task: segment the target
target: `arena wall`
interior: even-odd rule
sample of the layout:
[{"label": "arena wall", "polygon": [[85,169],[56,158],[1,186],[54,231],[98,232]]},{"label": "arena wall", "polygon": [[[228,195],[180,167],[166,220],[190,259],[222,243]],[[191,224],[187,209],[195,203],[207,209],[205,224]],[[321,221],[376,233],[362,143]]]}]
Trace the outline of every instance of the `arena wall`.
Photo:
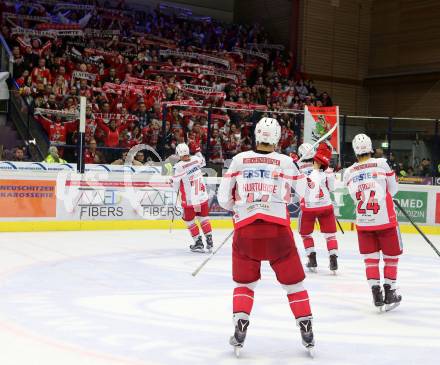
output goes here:
[{"label": "arena wall", "polygon": [[372,115],[389,115],[413,117],[437,117],[440,113],[440,105],[438,101],[440,94],[440,86],[438,82],[440,74],[440,28],[438,22],[440,15],[440,3],[436,0],[408,0],[404,1],[394,0],[374,0],[372,4],[371,23],[371,40],[369,68],[366,83],[370,92],[369,110]]},{"label": "arena wall", "polygon": [[363,85],[363,79],[367,76],[368,70],[370,19],[370,1],[346,0],[308,0],[300,2],[299,61],[300,71],[304,72],[308,77],[314,80],[319,90],[326,91],[330,94],[334,102],[341,106],[341,113],[366,115],[368,109],[368,95],[367,90]]}]

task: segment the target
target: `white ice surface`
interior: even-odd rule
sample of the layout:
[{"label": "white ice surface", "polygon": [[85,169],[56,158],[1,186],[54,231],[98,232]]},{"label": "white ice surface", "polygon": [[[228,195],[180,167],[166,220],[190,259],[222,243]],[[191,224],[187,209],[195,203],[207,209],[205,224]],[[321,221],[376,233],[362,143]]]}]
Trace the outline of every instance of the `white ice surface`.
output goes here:
[{"label": "white ice surface", "polygon": [[[230,244],[226,245],[195,279],[190,274],[205,256],[188,252],[189,236],[186,231],[177,230],[170,234],[166,231],[57,232],[49,233],[0,233],[0,365],[99,365],[103,364],[208,365],[337,364],[424,364],[438,364],[440,360],[440,260],[419,235],[403,235],[405,253],[399,267],[399,284],[403,300],[401,306],[389,313],[379,314],[373,307],[364,274],[363,262],[357,251],[357,241],[354,233],[338,234],[340,245],[340,269],[337,277],[330,274],[323,240],[318,239],[318,274],[307,274],[305,285],[308,289],[315,321],[316,357],[310,360],[301,344],[299,331],[292,316],[284,293],[267,264],[263,264],[262,279],[256,290],[254,308],[245,346],[237,360],[227,341],[233,330],[231,318],[232,294]],[[213,234],[218,244],[229,232],[217,229]],[[431,236],[432,240],[440,246],[440,236]],[[302,245],[298,244],[303,258]]]}]

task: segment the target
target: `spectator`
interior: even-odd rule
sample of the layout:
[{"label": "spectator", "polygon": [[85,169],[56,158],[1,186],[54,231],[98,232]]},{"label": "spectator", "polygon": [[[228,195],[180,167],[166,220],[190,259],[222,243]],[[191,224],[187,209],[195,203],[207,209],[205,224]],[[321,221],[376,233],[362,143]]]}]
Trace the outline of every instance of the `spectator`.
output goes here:
[{"label": "spectator", "polygon": [[86,107],[86,116],[85,135],[85,139],[86,143],[91,143],[92,139],[93,141],[94,139],[96,144],[96,141],[94,137],[96,132],[97,126],[97,122],[95,117],[92,111],[92,107],[89,103]]},{"label": "spectator", "polygon": [[200,151],[202,151],[202,139],[200,135],[195,133],[196,132],[192,131],[188,133],[188,144],[190,151],[191,154],[194,154]]},{"label": "spectator", "polygon": [[113,165],[124,165],[125,163],[128,152],[129,151],[123,151],[120,157],[112,162],[110,163]]},{"label": "spectator", "polygon": [[13,161],[20,162],[24,162],[28,161],[25,155],[24,149],[20,147],[16,147],[14,150],[14,152],[13,156],[11,160]]},{"label": "spectator", "polygon": [[399,176],[406,177],[407,177],[408,174],[407,173],[404,167],[402,162],[399,162],[398,165],[399,172]]},{"label": "spectator", "polygon": [[222,143],[219,131],[218,129],[213,129],[212,134],[209,145],[209,149],[211,160],[214,164],[223,164],[224,160],[223,156],[223,152]]},{"label": "spectator", "polygon": [[240,140],[241,142],[241,133],[239,129],[237,128],[236,124],[231,124],[230,126],[230,130],[224,134],[224,143],[223,148],[226,160],[231,158],[241,151]]},{"label": "spectator", "polygon": [[[120,158],[119,158],[111,163],[113,165],[122,165],[126,164],[127,157],[128,151],[124,151],[123,153],[122,151]],[[131,164],[132,165],[136,166],[140,166],[143,164],[140,162],[135,158],[134,158]]]},{"label": "spectator", "polygon": [[297,144],[296,140],[292,140],[290,145],[289,146],[285,148],[284,153],[288,155],[289,155],[293,154],[297,152]]},{"label": "spectator", "polygon": [[248,132],[247,132],[241,140],[240,143],[241,147],[241,151],[247,151],[252,150],[252,139]]},{"label": "spectator", "polygon": [[42,81],[45,86],[51,82],[51,75],[50,70],[46,68],[46,59],[44,58],[40,58],[38,62],[38,67],[35,67],[32,72],[31,75],[32,82],[35,83],[38,81]]},{"label": "spectator", "polygon": [[48,163],[67,163],[66,161],[62,159],[59,155],[58,150],[56,146],[50,146],[49,148],[47,157],[45,158],[43,162]]},{"label": "spectator", "polygon": [[133,162],[134,165],[136,160],[141,166],[142,165],[145,163],[145,156],[143,151],[138,151],[135,156]]},{"label": "spectator", "polygon": [[321,95],[320,99],[323,106],[326,107],[333,106],[333,104],[332,100],[328,94],[327,92],[323,92]]},{"label": "spectator", "polygon": [[308,95],[308,90],[302,79],[297,82],[297,83],[295,87],[296,92],[297,92],[301,99],[305,99]]},{"label": "spectator", "polygon": [[396,162],[394,153],[391,152],[390,155],[390,159],[389,157],[388,163],[391,169],[395,172],[398,177],[399,175],[399,164]]},{"label": "spectator", "polygon": [[135,126],[132,132],[128,134],[128,136],[127,147],[130,148],[137,145],[145,142],[145,137],[141,130],[139,126]]},{"label": "spectator", "polygon": [[432,168],[430,159],[423,158],[421,162],[419,176],[422,177],[432,177]]},{"label": "spectator", "polygon": [[118,128],[116,125],[116,120],[112,119],[109,124],[110,125],[106,125],[101,119],[97,119],[97,124],[99,128],[103,130],[104,134],[104,142],[105,146],[110,147],[118,147],[119,145],[119,138],[120,134],[124,129],[128,128],[128,123],[121,124]]},{"label": "spectator", "polygon": [[283,154],[288,154],[287,149],[291,150],[291,148],[290,148],[294,143],[294,135],[293,131],[289,128],[283,123],[282,122],[281,132],[281,136],[280,140],[279,145]]},{"label": "spectator", "polygon": [[165,159],[174,153],[176,146],[177,146],[180,135],[180,130],[174,131],[171,129],[171,125],[169,121],[166,121],[165,135],[161,136],[161,141],[163,144],[164,151],[163,151]]},{"label": "spectator", "polygon": [[87,164],[98,164],[106,162],[102,154],[98,151],[97,150],[97,143],[95,139],[91,139],[89,143],[88,148],[85,149],[84,156],[84,163]]},{"label": "spectator", "polygon": [[150,121],[150,117],[145,104],[143,101],[138,104],[138,110],[133,114],[136,115],[138,118],[138,124],[141,130],[145,128],[149,125]]},{"label": "spectator", "polygon": [[67,122],[65,118],[59,115],[54,116],[55,121],[41,114],[36,115],[36,120],[40,123],[47,133],[51,144],[66,144],[67,137],[68,133],[76,132],[77,126],[77,121],[71,121]]},{"label": "spectator", "polygon": [[374,157],[377,158],[384,158],[384,152],[382,148],[376,148],[375,151]]},{"label": "spectator", "polygon": [[160,133],[161,126],[158,120],[153,120],[150,125],[150,126],[145,128],[143,132],[145,136],[145,142],[150,146],[154,148],[156,148],[158,144]]}]

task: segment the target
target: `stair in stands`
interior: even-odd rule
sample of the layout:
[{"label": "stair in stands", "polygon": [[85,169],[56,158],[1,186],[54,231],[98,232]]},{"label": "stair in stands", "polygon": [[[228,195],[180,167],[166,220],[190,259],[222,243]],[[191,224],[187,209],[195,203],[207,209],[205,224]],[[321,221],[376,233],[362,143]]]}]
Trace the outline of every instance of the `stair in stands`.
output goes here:
[{"label": "stair in stands", "polygon": [[13,124],[8,121],[6,125],[0,126],[0,145],[3,145],[4,149],[11,149],[17,146],[23,146],[24,144],[15,128],[14,128]]}]

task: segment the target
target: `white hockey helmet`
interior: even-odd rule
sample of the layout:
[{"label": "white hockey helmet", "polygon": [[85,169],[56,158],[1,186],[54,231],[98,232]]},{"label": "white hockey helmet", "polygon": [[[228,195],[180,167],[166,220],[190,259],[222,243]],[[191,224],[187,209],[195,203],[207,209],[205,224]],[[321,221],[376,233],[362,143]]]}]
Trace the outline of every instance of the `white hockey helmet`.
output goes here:
[{"label": "white hockey helmet", "polygon": [[299,157],[300,157],[306,160],[312,159],[314,156],[314,151],[313,146],[309,143],[304,143],[299,146],[298,151]]},{"label": "white hockey helmet", "polygon": [[181,143],[176,146],[176,152],[179,157],[181,157],[185,156],[190,155],[190,153],[188,145],[185,143]]},{"label": "white hockey helmet", "polygon": [[257,143],[267,143],[272,145],[276,145],[279,141],[281,136],[281,128],[277,120],[273,118],[268,118],[264,117],[256,124],[255,131],[255,139]]},{"label": "white hockey helmet", "polygon": [[355,153],[355,155],[361,155],[365,154],[372,153],[374,152],[372,148],[372,142],[370,138],[365,134],[359,134],[354,137],[354,138],[352,142],[352,146]]}]

